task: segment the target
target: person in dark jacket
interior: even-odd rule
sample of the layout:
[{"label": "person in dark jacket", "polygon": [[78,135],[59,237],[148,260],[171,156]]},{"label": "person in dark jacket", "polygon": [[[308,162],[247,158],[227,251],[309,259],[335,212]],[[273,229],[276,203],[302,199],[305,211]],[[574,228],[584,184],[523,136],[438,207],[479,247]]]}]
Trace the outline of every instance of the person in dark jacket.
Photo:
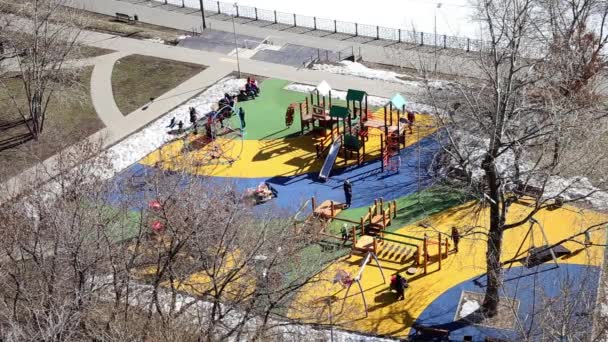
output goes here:
[{"label": "person in dark jacket", "polygon": [[397,300],[401,300],[405,298],[404,297],[405,289],[409,286],[406,279],[399,274],[397,273],[391,277],[391,281],[390,286],[397,294]]},{"label": "person in dark jacket", "polygon": [[343,187],[346,203],[346,208],[350,207],[352,199],[352,185],[351,183],[347,178],[344,182]]},{"label": "person in dark jacket", "polygon": [[241,125],[243,129],[246,127],[245,116],[245,112],[243,108],[241,107],[240,106],[238,114],[241,122]]}]

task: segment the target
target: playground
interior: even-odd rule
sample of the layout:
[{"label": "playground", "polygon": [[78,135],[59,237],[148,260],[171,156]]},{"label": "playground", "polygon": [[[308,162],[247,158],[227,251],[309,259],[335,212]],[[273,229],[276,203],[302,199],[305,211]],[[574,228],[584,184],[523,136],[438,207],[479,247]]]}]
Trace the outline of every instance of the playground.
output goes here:
[{"label": "playground", "polygon": [[[193,179],[202,178],[234,184],[241,197],[260,210],[277,207],[276,216],[292,217],[299,211],[295,233],[313,221],[323,222],[319,235],[337,245],[337,257],[316,275],[316,281],[295,295],[289,317],[311,323],[332,324],[341,329],[400,338],[416,334],[449,335],[452,340],[469,336],[482,342],[484,335],[507,340],[516,337],[521,329],[536,329],[509,322],[475,322],[469,314],[479,307],[479,296],[484,294],[486,233],[489,225],[486,205],[436,186],[429,171],[440,148],[440,133],[431,115],[420,111],[399,94],[387,99],[373,98],[363,90],[349,89],[334,90],[324,81],[308,92],[288,90],[290,82],[274,79],[243,81],[209,110],[191,106],[189,116],[174,117],[164,123],[168,142],[117,176],[114,181],[119,187],[158,172]],[[505,232],[502,260],[505,266],[505,292],[501,294],[511,306],[505,310],[522,319],[536,313],[547,298],[555,297],[564,286],[596,293],[603,261],[605,237],[600,231],[561,244],[556,248],[533,255],[533,249],[556,243],[606,218],[601,214],[575,207],[562,206],[536,214],[536,221]],[[526,217],[530,203],[521,200],[510,208],[509,221]],[[196,294],[196,287],[207,287],[204,276],[194,274],[185,281],[184,291]],[[399,301],[390,280],[397,273],[407,280],[404,299]],[[136,188],[137,208],[145,208],[155,200],[151,191]],[[352,186],[352,199],[345,198],[345,180]],[[465,237],[455,246],[453,227]]]}]

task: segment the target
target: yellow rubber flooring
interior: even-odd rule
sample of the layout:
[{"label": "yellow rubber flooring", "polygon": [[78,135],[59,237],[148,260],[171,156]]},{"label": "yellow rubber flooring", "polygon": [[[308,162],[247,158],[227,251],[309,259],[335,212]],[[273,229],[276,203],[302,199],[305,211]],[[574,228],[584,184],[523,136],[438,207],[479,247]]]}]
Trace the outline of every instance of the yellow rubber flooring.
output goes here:
[{"label": "yellow rubber flooring", "polygon": [[[183,140],[177,140],[164,146],[143,159],[140,163],[149,166],[154,166],[173,171],[185,171],[192,174],[206,176],[256,178],[280,176],[290,176],[319,171],[323,163],[323,158],[317,159],[315,153],[315,144],[318,140],[309,135],[299,137],[271,140],[235,140],[219,140],[217,144],[222,157],[213,161],[210,157],[212,146],[206,146],[194,151],[185,151]],[[431,116],[418,114],[417,123],[412,134],[406,134],[406,146],[410,146],[425,138],[436,131]],[[369,139],[366,145],[366,160],[372,160],[380,157],[380,144],[382,131],[377,129],[370,129]],[[336,162],[336,167],[343,167],[356,163],[351,158],[346,165],[340,155]],[[227,159],[236,159],[234,163],[230,164],[226,163]]]},{"label": "yellow rubber flooring", "polygon": [[[365,317],[363,302],[357,286],[353,285],[346,301],[341,301],[346,291],[338,284],[331,284],[337,270],[344,270],[355,276],[359,270],[360,256],[346,257],[334,263],[316,277],[315,281],[300,292],[289,316],[309,322],[328,323],[329,307],[327,303],[331,302],[332,323],[345,329],[367,333],[382,334],[404,337],[409,333],[412,324],[425,308],[447,290],[460,283],[485,273],[485,256],[486,248],[485,235],[488,225],[488,209],[480,209],[475,201],[435,215],[426,220],[430,228],[413,225],[399,229],[398,233],[422,237],[426,231],[432,239],[439,232],[449,234],[452,226],[457,226],[462,234],[468,234],[461,239],[458,253],[449,255],[447,259],[443,259],[440,272],[436,261],[428,265],[428,275],[423,275],[420,267],[416,276],[407,276],[410,286],[403,301],[395,301],[389,291],[390,275],[396,272],[404,274],[406,269],[412,266],[411,260],[406,265],[384,256],[380,250],[380,262],[388,282],[383,283],[379,268],[372,261],[364,270],[361,282],[369,309],[369,316]],[[544,227],[550,243],[555,243],[594,224],[606,221],[606,215],[570,207],[566,207],[552,211],[545,210],[534,216]],[[565,242],[563,246],[574,252],[572,257],[559,259],[559,263],[567,263],[598,266],[602,264],[604,248],[600,246],[585,248],[579,242]],[[525,225],[505,232],[502,261],[513,259],[530,225]],[[525,205],[514,204],[510,210],[508,223],[522,218],[530,211]],[[606,240],[602,226],[591,234],[593,242],[601,245]],[[534,246],[542,246],[542,236],[539,226],[534,226]],[[430,258],[437,261],[438,245],[429,247]],[[525,252],[531,245],[527,239],[522,247]],[[576,240],[581,243],[585,238],[581,235]],[[391,237],[397,240],[404,239]]]}]

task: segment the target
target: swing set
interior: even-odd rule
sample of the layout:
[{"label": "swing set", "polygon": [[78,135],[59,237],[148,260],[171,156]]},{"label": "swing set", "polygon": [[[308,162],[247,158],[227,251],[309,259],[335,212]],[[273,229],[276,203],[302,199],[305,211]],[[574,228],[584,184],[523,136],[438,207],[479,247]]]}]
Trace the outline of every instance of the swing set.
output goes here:
[{"label": "swing set", "polygon": [[349,273],[342,269],[338,270],[334,278],[333,283],[340,283],[346,290],[342,303],[341,312],[344,310],[344,306],[352,285],[356,283],[359,289],[360,294],[364,304],[365,314],[368,318],[368,306],[365,297],[363,288],[361,284],[362,275],[365,268],[373,258],[381,273],[383,281],[383,284],[386,284],[386,279],[382,268],[376,254],[370,251],[360,265],[360,269],[356,276],[352,278]]}]

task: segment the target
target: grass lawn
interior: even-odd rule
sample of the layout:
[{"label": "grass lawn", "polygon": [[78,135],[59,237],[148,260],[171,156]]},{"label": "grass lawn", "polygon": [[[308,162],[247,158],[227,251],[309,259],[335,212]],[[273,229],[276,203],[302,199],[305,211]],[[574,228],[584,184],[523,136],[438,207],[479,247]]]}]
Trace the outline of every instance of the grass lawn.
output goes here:
[{"label": "grass lawn", "polygon": [[117,61],[114,67],[112,75],[112,87],[116,103],[123,114],[127,115],[149,102],[150,98],[156,98],[177,86],[205,69],[206,67],[198,65],[167,60],[159,58],[139,55],[130,55]]},{"label": "grass lawn", "polygon": [[[103,124],[96,114],[90,98],[90,79],[93,67],[87,67],[82,70],[80,78],[81,89],[66,89],[56,93],[49,105],[42,135],[38,141],[31,140],[17,146],[0,150],[0,178],[7,179],[32,166],[36,163],[46,159],[63,149],[80,141],[103,128]],[[3,80],[5,87],[0,87],[0,127],[1,141],[17,137],[28,132],[24,124],[16,125],[11,124],[19,121],[20,117],[8,95],[7,90],[14,94],[22,94],[16,98],[18,104],[21,108],[26,109],[26,99],[24,95],[23,84],[19,78],[8,78]]]},{"label": "grass lawn", "polygon": [[90,58],[105,55],[114,52],[113,50],[95,47],[91,46],[87,46],[83,45],[78,50],[78,54],[77,54],[79,58]]}]

